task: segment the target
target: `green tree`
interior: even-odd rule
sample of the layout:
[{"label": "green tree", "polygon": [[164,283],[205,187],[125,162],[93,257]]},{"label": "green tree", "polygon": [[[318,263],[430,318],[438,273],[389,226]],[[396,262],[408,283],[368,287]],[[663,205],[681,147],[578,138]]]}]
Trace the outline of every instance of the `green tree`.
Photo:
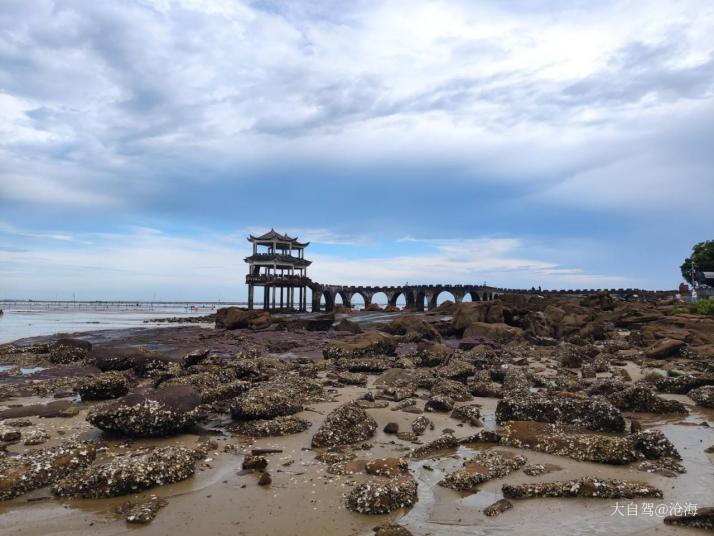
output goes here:
[{"label": "green tree", "polygon": [[693,246],[692,253],[683,263],[680,267],[683,278],[692,285],[693,283],[692,276],[692,262],[694,263],[695,271],[714,271],[714,240],[709,240],[699,243]]}]

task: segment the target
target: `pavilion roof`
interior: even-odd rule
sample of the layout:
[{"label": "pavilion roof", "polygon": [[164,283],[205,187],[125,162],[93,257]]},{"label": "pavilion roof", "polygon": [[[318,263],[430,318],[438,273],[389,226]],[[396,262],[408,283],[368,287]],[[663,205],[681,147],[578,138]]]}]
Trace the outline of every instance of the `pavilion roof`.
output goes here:
[{"label": "pavilion roof", "polygon": [[306,247],[310,243],[299,243],[297,237],[291,237],[286,234],[281,234],[275,231],[272,227],[270,231],[259,236],[250,235],[248,239],[251,242],[265,242],[270,243],[274,242],[291,244],[296,247]]},{"label": "pavilion roof", "polygon": [[272,263],[300,267],[308,267],[312,262],[305,259],[289,255],[266,253],[257,253],[244,259],[246,263]]}]

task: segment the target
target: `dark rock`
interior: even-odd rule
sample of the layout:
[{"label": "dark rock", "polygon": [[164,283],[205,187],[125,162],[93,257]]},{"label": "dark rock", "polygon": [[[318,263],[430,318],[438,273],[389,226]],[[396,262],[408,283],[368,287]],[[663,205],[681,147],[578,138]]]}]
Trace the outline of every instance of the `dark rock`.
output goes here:
[{"label": "dark rock", "polygon": [[354,403],[347,403],[337,408],[328,414],[324,422],[313,437],[312,442],[312,447],[333,447],[341,445],[345,445],[367,440],[373,436],[377,427],[376,421],[363,410]]},{"label": "dark rock", "polygon": [[684,404],[678,401],[664,399],[655,395],[651,388],[643,384],[639,384],[611,394],[607,396],[608,400],[616,407],[621,410],[626,411],[658,413],[689,413]]},{"label": "dark rock", "polygon": [[486,508],[484,511],[485,516],[493,517],[498,515],[512,508],[513,508],[513,504],[506,499],[500,499]]},{"label": "dark rock", "polygon": [[706,507],[704,508],[696,508],[696,511],[687,511],[680,514],[671,515],[664,518],[664,523],[668,525],[686,526],[687,527],[702,529],[710,531],[714,530],[714,507]]},{"label": "dark rock", "polygon": [[201,401],[199,393],[193,386],[183,385],[176,385],[157,390],[151,389],[131,393],[115,401],[93,409],[87,416],[88,422],[107,432],[123,434],[132,437],[162,436],[180,432],[195,423],[198,417],[198,406]]},{"label": "dark rock", "polygon": [[118,398],[125,395],[129,389],[129,382],[126,376],[120,372],[116,371],[109,371],[84,379],[77,388],[77,392],[83,401],[92,400],[102,400]]},{"label": "dark rock", "polygon": [[660,489],[642,482],[611,479],[601,479],[593,477],[586,477],[576,480],[533,483],[514,485],[505,484],[502,488],[503,496],[510,499],[522,499],[538,497],[562,497],[566,498],[577,497],[617,499],[622,498],[662,498],[663,494]]},{"label": "dark rock", "polygon": [[454,400],[449,397],[445,395],[434,395],[428,400],[425,405],[425,410],[435,412],[447,412],[452,410],[454,406]]},{"label": "dark rock", "polygon": [[392,422],[386,424],[383,430],[385,434],[397,434],[399,430],[399,427],[398,423]]},{"label": "dark rock", "polygon": [[268,465],[268,460],[262,456],[246,455],[242,463],[242,469],[259,470],[265,469]]},{"label": "dark rock", "polygon": [[351,321],[346,318],[344,318],[334,326],[334,331],[341,331],[348,332],[354,334],[358,334],[363,333],[362,328],[356,323]]}]

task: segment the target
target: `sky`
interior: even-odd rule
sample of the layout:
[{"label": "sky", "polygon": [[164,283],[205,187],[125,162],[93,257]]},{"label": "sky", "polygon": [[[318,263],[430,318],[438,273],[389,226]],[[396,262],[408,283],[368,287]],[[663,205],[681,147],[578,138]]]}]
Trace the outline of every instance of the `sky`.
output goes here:
[{"label": "sky", "polygon": [[83,299],[244,300],[248,234],[275,229],[312,242],[306,252],[313,281],[335,284],[482,283],[506,287],[671,289],[680,283],[679,266],[695,242],[714,238],[714,3],[709,0],[538,0],[398,1],[68,0],[1,0],[0,5],[0,298]]}]

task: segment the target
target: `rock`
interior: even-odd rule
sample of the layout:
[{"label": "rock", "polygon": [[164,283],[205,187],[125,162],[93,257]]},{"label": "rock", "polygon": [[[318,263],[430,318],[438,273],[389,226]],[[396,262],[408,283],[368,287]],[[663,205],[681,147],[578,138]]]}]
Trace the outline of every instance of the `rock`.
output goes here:
[{"label": "rock", "polygon": [[403,336],[410,341],[417,342],[421,340],[432,340],[441,341],[441,335],[434,325],[417,316],[406,315],[398,318],[386,324],[381,325],[378,329],[391,335],[396,335]]},{"label": "rock", "polygon": [[338,382],[346,385],[355,385],[364,386],[367,384],[368,378],[365,374],[360,373],[348,372],[339,372],[335,375]]},{"label": "rock", "polygon": [[260,477],[258,481],[258,485],[263,487],[268,486],[272,484],[272,478],[269,472],[263,472]]},{"label": "rock", "polygon": [[377,332],[367,332],[356,336],[349,340],[343,341],[333,341],[329,343],[328,347],[323,350],[323,356],[327,359],[350,358],[380,355],[394,355],[397,347],[398,342],[394,337]]},{"label": "rock", "polygon": [[44,443],[51,438],[47,431],[40,429],[30,431],[28,434],[25,434],[23,444],[29,446],[39,445]]},{"label": "rock", "polygon": [[273,419],[265,420],[252,420],[236,423],[235,429],[238,433],[253,437],[281,436],[303,432],[311,426],[310,422],[295,416],[281,416]]},{"label": "rock", "polygon": [[33,450],[14,457],[7,456],[0,459],[0,500],[8,500],[23,494],[52,484],[59,479],[90,464],[95,459],[96,453],[94,445],[90,443],[78,443],[72,442],[60,446],[37,450]]},{"label": "rock", "polygon": [[87,344],[91,350],[91,345],[85,341],[74,339],[61,339],[49,347],[49,353],[48,360],[54,364],[67,364],[83,360],[88,356],[89,352]]},{"label": "rock", "polygon": [[187,479],[194,474],[196,461],[200,456],[199,452],[183,447],[171,446],[137,451],[130,454],[118,456],[108,462],[79,470],[59,481],[51,488],[55,495],[63,497],[76,497],[98,499],[136,493],[143,490]]},{"label": "rock", "polygon": [[269,326],[272,322],[271,316],[267,311],[259,310],[247,310],[236,307],[219,308],[216,313],[216,322],[215,327],[228,330],[243,329],[261,329]]},{"label": "rock", "polygon": [[109,371],[89,377],[83,380],[76,390],[83,401],[113,399],[126,395],[129,389],[129,382],[126,376],[120,372],[116,371]]},{"label": "rock", "polygon": [[449,397],[445,395],[436,395],[429,398],[425,405],[425,411],[438,412],[447,412],[452,410],[454,406],[454,400]]},{"label": "rock", "polygon": [[238,380],[232,382],[219,384],[211,388],[205,388],[201,390],[201,403],[208,404],[238,397],[250,389],[251,385],[249,382]]},{"label": "rock", "polygon": [[483,510],[486,516],[493,517],[498,515],[512,508],[513,508],[513,504],[506,499],[500,499]]},{"label": "rock", "polygon": [[497,323],[491,324],[487,323],[475,322],[467,327],[463,333],[463,338],[482,338],[494,341],[500,343],[507,343],[522,338],[523,334],[523,330],[519,328],[508,325],[504,323]]},{"label": "rock", "polygon": [[688,392],[688,396],[698,405],[709,408],[714,408],[714,385],[708,385],[693,389]]},{"label": "rock", "polygon": [[684,347],[686,347],[686,343],[680,340],[665,338],[656,342],[645,350],[645,356],[651,358],[662,358],[671,357],[679,355]]},{"label": "rock", "polygon": [[707,385],[714,385],[714,374],[699,376],[689,375],[674,377],[662,377],[657,379],[654,384],[657,391],[662,392],[676,394],[686,394],[693,389],[699,387]]},{"label": "rock", "polygon": [[302,411],[304,402],[314,396],[322,396],[322,386],[315,381],[296,377],[284,377],[268,382],[259,384],[236,398],[230,408],[232,417],[237,420],[246,420],[267,419],[294,414]]},{"label": "rock", "polygon": [[198,406],[201,400],[198,391],[191,385],[174,385],[159,390],[149,389],[129,394],[115,401],[96,408],[89,412],[87,421],[106,432],[117,433],[133,437],[163,436],[180,432],[195,423],[198,417]]},{"label": "rock", "polygon": [[662,432],[658,430],[647,430],[630,435],[630,437],[634,444],[634,448],[648,459],[673,458],[671,459],[681,460],[681,456],[674,445],[670,442]]},{"label": "rock", "polygon": [[472,376],[475,372],[475,367],[469,363],[460,359],[450,358],[447,363],[438,367],[436,372],[438,376],[452,380],[463,382],[465,382],[469,376]]},{"label": "rock", "polygon": [[467,422],[474,426],[482,426],[482,423],[480,419],[480,407],[477,405],[466,405],[457,407],[453,410],[450,416],[453,418],[463,422]]},{"label": "rock", "polygon": [[422,435],[432,422],[425,416],[421,415],[414,420],[411,425],[412,431],[417,435]]},{"label": "rock", "polygon": [[612,432],[623,432],[625,428],[625,421],[620,411],[607,401],[597,398],[592,398],[583,400],[567,397],[552,397],[548,398],[534,394],[517,398],[509,397],[500,400],[496,409],[496,420],[500,423],[507,421],[531,421],[574,424],[589,430]]},{"label": "rock", "polygon": [[388,524],[380,526],[375,529],[375,536],[413,536],[411,532],[405,528],[398,525]]},{"label": "rock", "polygon": [[454,449],[459,446],[459,441],[451,435],[444,435],[439,438],[426,444],[413,449],[410,454],[410,457],[415,458],[421,458],[430,456],[435,453],[440,451]]},{"label": "rock", "polygon": [[76,338],[60,338],[55,341],[50,347],[50,351],[55,348],[64,347],[69,347],[78,349],[83,350],[88,353],[92,351],[92,346],[91,342]]},{"label": "rock", "polygon": [[440,396],[445,396],[455,401],[463,402],[472,400],[473,397],[464,384],[457,381],[445,379],[439,379],[431,388],[431,397]]},{"label": "rock", "polygon": [[378,312],[382,311],[382,308],[376,303],[369,303],[364,309],[365,311],[372,312]]},{"label": "rock", "polygon": [[680,401],[668,400],[656,396],[650,387],[640,384],[613,393],[607,396],[607,399],[616,407],[621,410],[627,411],[657,413],[688,413],[686,407]]},{"label": "rock", "polygon": [[330,412],[312,439],[312,446],[317,448],[345,445],[367,440],[373,436],[377,427],[376,421],[363,410],[354,403],[347,403]]},{"label": "rock", "polygon": [[361,358],[342,358],[337,360],[336,365],[336,369],[346,370],[350,372],[371,372],[373,373],[386,371],[393,366],[391,361],[387,358],[383,357],[365,357]]},{"label": "rock", "polygon": [[[462,333],[470,326],[475,323],[498,322],[503,322],[503,310],[501,304],[497,302],[466,302],[458,305],[452,317],[452,326],[456,332]],[[489,314],[490,307],[494,308],[493,313]]]},{"label": "rock", "polygon": [[385,425],[385,426],[383,430],[385,434],[397,434],[399,430],[399,424],[394,422],[390,422]]},{"label": "rock", "polygon": [[664,518],[664,523],[668,525],[687,526],[685,527],[697,528],[711,531],[714,530],[714,507],[695,508],[696,511],[687,511],[677,514],[668,516]]},{"label": "rock", "polygon": [[351,321],[346,318],[344,318],[334,326],[334,331],[342,331],[349,332],[353,334],[359,334],[363,333],[362,328],[356,323]]},{"label": "rock", "polygon": [[504,398],[504,392],[501,385],[495,382],[472,382],[469,387],[471,392],[474,396],[489,398]]},{"label": "rock", "polygon": [[210,353],[210,349],[198,349],[190,352],[184,355],[181,361],[182,366],[186,368],[197,365],[202,362],[208,357]]},{"label": "rock", "polygon": [[116,512],[125,517],[127,523],[146,524],[154,520],[159,510],[168,504],[166,500],[153,495],[148,500],[139,502],[127,502],[118,507]]},{"label": "rock", "polygon": [[242,469],[247,470],[262,470],[266,468],[268,464],[268,460],[262,456],[246,455],[242,463]]},{"label": "rock", "polygon": [[348,509],[360,513],[373,515],[389,513],[398,509],[411,507],[417,500],[417,482],[410,476],[405,476],[395,479],[375,479],[357,485],[348,495],[346,504]]},{"label": "rock", "polygon": [[96,367],[103,371],[120,370],[127,370],[133,368],[135,358],[144,356],[148,354],[145,350],[127,349],[99,349],[95,348],[92,352],[90,357],[93,358]]},{"label": "rock", "polygon": [[557,466],[549,464],[531,464],[523,467],[523,473],[529,476],[540,476],[555,471],[562,469]]},{"label": "rock", "polygon": [[444,479],[438,482],[440,486],[460,491],[475,491],[478,485],[491,479],[504,477],[524,465],[527,461],[523,456],[515,455],[511,453],[491,451],[480,451],[464,462],[462,468],[446,475]]},{"label": "rock", "polygon": [[366,473],[374,476],[399,477],[397,476],[408,474],[408,464],[404,459],[391,457],[389,458],[382,458],[373,460],[366,463],[365,468]]},{"label": "rock", "polygon": [[504,484],[502,490],[504,497],[511,499],[522,499],[538,497],[561,497],[566,498],[579,497],[616,499],[621,498],[662,498],[663,494],[660,489],[642,482],[611,479],[601,479],[593,477],[586,477],[577,480],[531,483],[514,485]]},{"label": "rock", "polygon": [[20,440],[22,435],[20,431],[5,427],[7,426],[0,425],[0,442],[12,442]]}]

